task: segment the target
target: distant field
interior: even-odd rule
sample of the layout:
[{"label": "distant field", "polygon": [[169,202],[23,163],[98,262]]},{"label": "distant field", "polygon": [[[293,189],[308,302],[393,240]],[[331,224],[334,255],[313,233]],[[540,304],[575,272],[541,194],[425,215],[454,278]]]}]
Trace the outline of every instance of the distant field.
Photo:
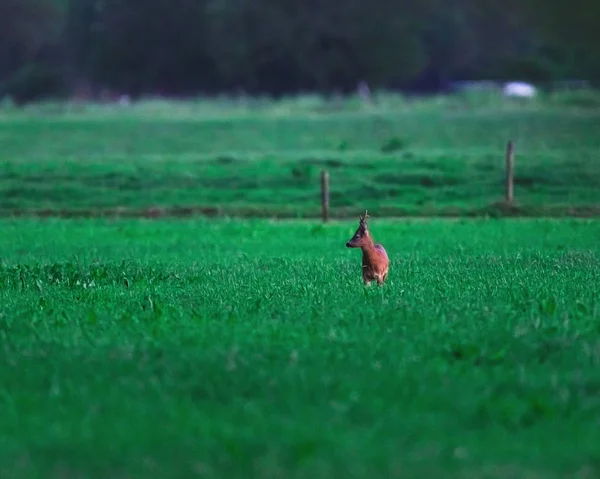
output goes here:
[{"label": "distant field", "polygon": [[333,216],[352,217],[365,208],[377,215],[466,215],[498,213],[503,194],[505,144],[510,138],[517,143],[515,213],[532,215],[555,214],[594,214],[600,211],[599,127],[600,111],[596,108],[474,107],[446,100],[441,106],[424,103],[422,107],[400,103],[384,108],[348,109],[340,111],[285,105],[267,111],[214,109],[139,106],[131,109],[64,113],[50,109],[33,112],[6,112],[0,115],[0,215],[45,210],[52,212],[97,214],[107,209],[126,208],[139,211],[151,208],[170,208],[185,214],[188,209],[214,215],[312,217],[319,215],[319,172],[326,168],[331,174],[331,203]]},{"label": "distant field", "polygon": [[[433,220],[405,222],[371,218],[371,231],[388,249],[392,263],[388,285],[364,290],[360,281],[360,252],[343,247],[357,225],[354,220],[341,223],[198,220],[184,221],[8,220],[0,221],[0,470],[2,478],[239,478],[442,477],[481,478],[596,477],[600,474],[598,448],[600,441],[600,275],[600,222],[593,220]],[[58,164],[59,140],[44,154],[33,145],[8,145],[10,159],[28,150],[33,164]],[[168,135],[153,123],[156,133],[137,143],[139,161],[156,148],[158,156]],[[82,132],[88,155],[103,142],[86,128],[58,122],[56,128]],[[25,132],[40,145],[41,122],[22,130],[10,125],[14,139]],[[126,143],[127,127],[108,124],[96,127],[109,129]],[[191,124],[173,130],[193,139]],[[100,172],[113,165],[100,153]],[[67,138],[68,149],[78,144],[76,135]],[[261,124],[260,134],[270,136],[269,129]]]}]

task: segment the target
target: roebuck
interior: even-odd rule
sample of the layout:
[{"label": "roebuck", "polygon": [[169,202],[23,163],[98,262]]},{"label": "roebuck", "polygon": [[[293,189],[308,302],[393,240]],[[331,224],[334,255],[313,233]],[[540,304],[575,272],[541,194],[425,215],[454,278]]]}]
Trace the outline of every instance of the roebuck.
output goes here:
[{"label": "roebuck", "polygon": [[382,285],[386,280],[388,274],[389,264],[389,258],[383,246],[379,244],[375,244],[367,226],[366,219],[369,217],[366,211],[364,216],[359,215],[359,226],[353,237],[345,244],[349,248],[361,248],[362,252],[362,275],[364,284],[368,286],[375,279],[378,285]]}]

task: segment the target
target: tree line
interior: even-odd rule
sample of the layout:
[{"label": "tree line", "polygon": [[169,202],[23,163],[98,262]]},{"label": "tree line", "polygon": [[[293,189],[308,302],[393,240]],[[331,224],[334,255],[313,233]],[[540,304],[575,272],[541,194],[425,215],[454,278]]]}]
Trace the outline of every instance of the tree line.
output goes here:
[{"label": "tree line", "polygon": [[146,94],[187,95],[232,92],[283,94],[305,91],[328,93],[353,91],[358,82],[366,81],[371,87],[434,90],[459,79],[519,79],[539,82],[580,77],[597,84],[600,80],[600,56],[595,50],[600,38],[600,3],[596,0],[503,0],[214,0],[0,0],[0,96],[10,96],[19,101],[65,96],[82,85],[107,88],[135,96]]}]

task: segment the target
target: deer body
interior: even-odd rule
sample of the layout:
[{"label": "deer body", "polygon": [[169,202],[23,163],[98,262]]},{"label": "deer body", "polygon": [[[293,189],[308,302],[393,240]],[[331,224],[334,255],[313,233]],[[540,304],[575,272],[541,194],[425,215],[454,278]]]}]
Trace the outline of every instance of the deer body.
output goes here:
[{"label": "deer body", "polygon": [[349,248],[361,248],[362,252],[362,275],[364,284],[368,286],[372,281],[376,281],[378,285],[382,285],[386,280],[389,268],[389,259],[385,248],[380,244],[375,244],[366,224],[367,212],[364,216],[360,216],[360,221],[359,226],[353,237],[345,244]]}]

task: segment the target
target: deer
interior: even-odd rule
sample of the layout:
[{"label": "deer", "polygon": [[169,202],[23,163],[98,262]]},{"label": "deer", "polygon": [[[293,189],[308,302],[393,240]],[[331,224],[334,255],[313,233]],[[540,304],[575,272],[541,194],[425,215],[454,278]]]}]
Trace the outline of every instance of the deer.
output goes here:
[{"label": "deer", "polygon": [[359,225],[353,237],[346,243],[346,247],[351,248],[361,248],[362,252],[362,276],[365,286],[369,286],[374,279],[380,287],[387,280],[389,265],[389,259],[385,248],[380,244],[375,244],[367,225],[368,212],[366,210],[364,216],[359,214]]}]

